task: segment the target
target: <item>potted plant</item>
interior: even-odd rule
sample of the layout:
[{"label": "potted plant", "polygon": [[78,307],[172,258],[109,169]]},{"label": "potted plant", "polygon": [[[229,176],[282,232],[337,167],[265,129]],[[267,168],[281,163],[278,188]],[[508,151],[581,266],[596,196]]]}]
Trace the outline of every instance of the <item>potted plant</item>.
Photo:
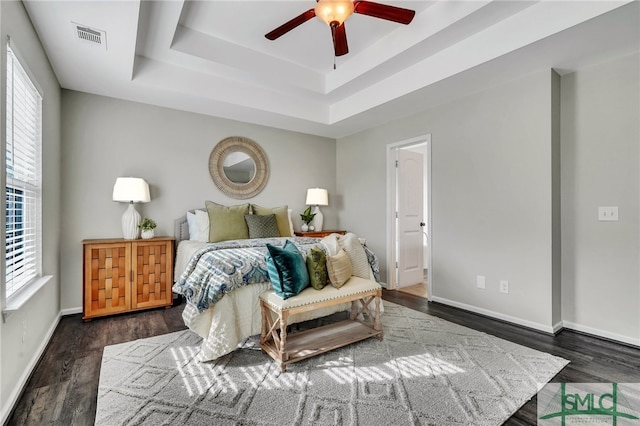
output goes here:
[{"label": "potted plant", "polygon": [[308,230],[313,230],[311,225],[311,227],[310,228],[309,224],[314,218],[316,214],[311,212],[311,206],[308,206],[300,216],[303,222],[303,224],[301,228],[304,233]]},{"label": "potted plant", "polygon": [[152,219],[148,218],[144,218],[140,223],[138,226],[141,230],[141,235],[143,239],[147,239],[155,237],[154,236],[154,230],[157,226],[156,222]]}]

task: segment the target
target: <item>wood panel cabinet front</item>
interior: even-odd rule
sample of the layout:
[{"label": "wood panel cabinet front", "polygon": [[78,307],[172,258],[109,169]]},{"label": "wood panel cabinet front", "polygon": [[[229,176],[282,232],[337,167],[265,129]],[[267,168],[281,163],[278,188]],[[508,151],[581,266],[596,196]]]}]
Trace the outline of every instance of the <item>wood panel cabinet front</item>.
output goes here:
[{"label": "wood panel cabinet front", "polygon": [[171,290],[172,284],[172,257],[173,249],[172,245],[165,242],[147,241],[141,241],[132,243],[133,251],[133,268],[134,284],[132,287],[132,308],[136,309],[149,308],[168,305],[172,303],[172,294]]},{"label": "wood panel cabinet front", "polygon": [[170,307],[172,303],[173,248],[174,238],[159,238],[145,240],[125,240],[121,239],[105,240],[83,240],[84,254],[83,319],[90,319],[95,317],[164,306]]}]

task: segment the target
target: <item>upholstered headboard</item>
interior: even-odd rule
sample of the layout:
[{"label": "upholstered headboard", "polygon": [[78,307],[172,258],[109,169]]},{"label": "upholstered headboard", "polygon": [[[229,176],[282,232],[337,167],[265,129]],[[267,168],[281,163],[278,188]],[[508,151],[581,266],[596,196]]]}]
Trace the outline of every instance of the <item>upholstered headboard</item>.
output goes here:
[{"label": "upholstered headboard", "polygon": [[186,214],[179,218],[174,221],[174,236],[176,239],[176,244],[181,241],[189,239],[189,232],[187,218]]}]

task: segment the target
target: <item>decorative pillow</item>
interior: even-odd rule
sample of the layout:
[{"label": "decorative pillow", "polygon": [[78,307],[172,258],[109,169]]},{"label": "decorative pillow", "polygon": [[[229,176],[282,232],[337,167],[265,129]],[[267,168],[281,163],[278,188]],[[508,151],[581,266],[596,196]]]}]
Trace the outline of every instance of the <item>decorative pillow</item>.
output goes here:
[{"label": "decorative pillow", "polygon": [[280,248],[267,243],[268,254],[265,257],[270,281],[276,294],[284,299],[292,297],[296,295],[309,285],[309,276],[304,259],[299,251],[294,244],[287,240],[284,247]]},{"label": "decorative pillow", "polygon": [[277,227],[276,218],[274,214],[260,216],[258,215],[246,215],[244,216],[249,232],[249,238],[264,238],[279,237],[280,235]]},{"label": "decorative pillow", "polygon": [[249,238],[248,228],[244,218],[249,212],[249,203],[245,204],[232,206],[225,206],[207,200],[205,204],[208,212],[210,227],[209,238],[209,242],[217,242],[229,240],[245,239]]},{"label": "decorative pillow", "polygon": [[327,260],[327,269],[331,284],[337,288],[341,287],[349,280],[352,275],[351,263],[347,254],[342,248],[336,255],[330,256],[326,256]]},{"label": "decorative pillow", "polygon": [[268,208],[263,207],[253,204],[251,206],[254,214],[259,215],[264,215],[275,214],[278,228],[281,237],[290,237],[294,235],[290,230],[288,210],[288,206],[286,205],[280,207]]},{"label": "decorative pillow", "polygon": [[291,236],[294,236],[295,234],[293,226],[292,215],[293,210],[291,209],[287,209],[288,217],[289,229]]},{"label": "decorative pillow", "polygon": [[[195,214],[196,213],[187,212],[186,215],[188,227],[189,235],[189,240],[198,240],[199,238],[200,232],[197,220]],[[207,237],[208,239],[208,234]]]},{"label": "decorative pillow", "polygon": [[352,269],[352,274],[362,278],[369,279],[371,275],[371,268],[368,261],[366,253],[357,236],[352,233],[347,233],[347,234],[338,238],[338,242],[341,247],[347,254],[350,260]]},{"label": "decorative pillow", "polygon": [[313,288],[320,291],[327,284],[328,278],[326,255],[322,249],[318,247],[312,247],[307,254],[306,263],[309,275],[310,283]]},{"label": "decorative pillow", "polygon": [[199,234],[198,241],[203,242],[209,242],[210,228],[209,217],[208,212],[201,210],[195,210],[195,215],[196,221],[198,225],[199,230]]}]

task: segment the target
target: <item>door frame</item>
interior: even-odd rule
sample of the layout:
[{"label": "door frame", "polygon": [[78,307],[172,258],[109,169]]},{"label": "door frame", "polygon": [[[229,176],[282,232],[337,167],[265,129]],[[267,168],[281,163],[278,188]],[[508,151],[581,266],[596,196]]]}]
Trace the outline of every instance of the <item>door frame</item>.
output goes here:
[{"label": "door frame", "polygon": [[398,289],[396,266],[396,231],[395,220],[396,210],[395,206],[396,202],[396,176],[395,163],[396,159],[395,150],[402,148],[423,143],[427,143],[427,157],[425,160],[427,179],[426,195],[428,203],[428,207],[425,213],[427,217],[427,244],[428,250],[427,265],[427,286],[428,296],[427,300],[432,301],[432,256],[433,252],[432,237],[432,195],[431,197],[432,179],[431,173],[432,141],[431,134],[430,133],[393,143],[387,145],[386,159],[387,167],[387,211],[386,215],[387,253],[387,279],[388,289]]}]

